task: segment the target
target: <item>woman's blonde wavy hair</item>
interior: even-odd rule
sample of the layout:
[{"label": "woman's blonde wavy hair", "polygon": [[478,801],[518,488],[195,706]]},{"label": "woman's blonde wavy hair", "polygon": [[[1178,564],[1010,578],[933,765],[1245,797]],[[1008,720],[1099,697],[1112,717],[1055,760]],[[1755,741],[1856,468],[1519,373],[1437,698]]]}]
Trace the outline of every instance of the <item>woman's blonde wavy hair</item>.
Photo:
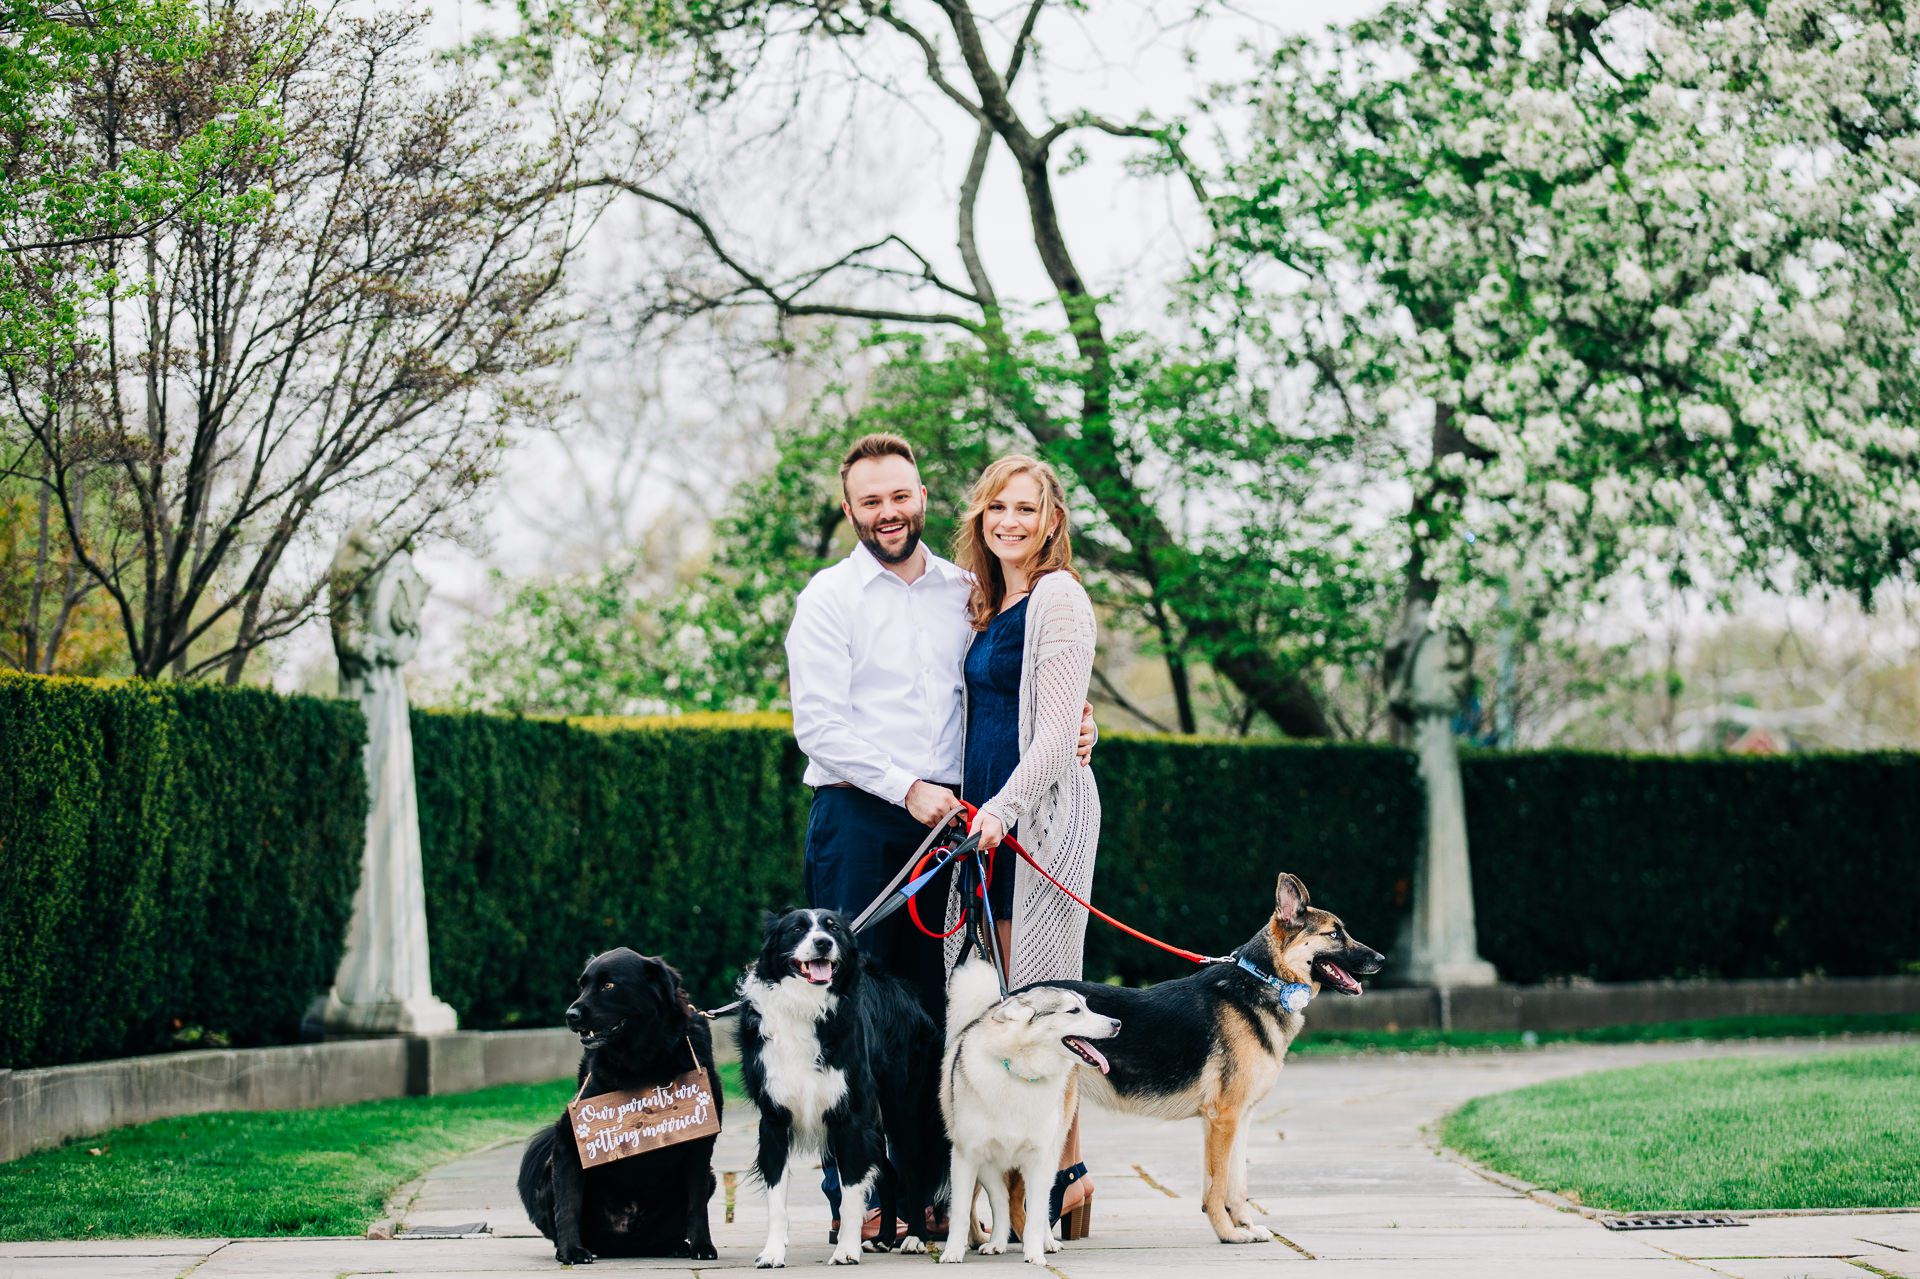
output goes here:
[{"label": "woman's blonde wavy hair", "polygon": [[988,504],[1016,474],[1033,474],[1041,491],[1041,528],[1050,530],[1026,564],[1030,585],[1049,572],[1064,571],[1078,577],[1073,565],[1063,484],[1052,465],[1028,455],[1008,455],[990,463],[969,491],[967,508],[955,539],[954,561],[973,575],[969,609],[973,629],[984,632],[1008,594],[1000,561],[987,545],[984,522]]}]

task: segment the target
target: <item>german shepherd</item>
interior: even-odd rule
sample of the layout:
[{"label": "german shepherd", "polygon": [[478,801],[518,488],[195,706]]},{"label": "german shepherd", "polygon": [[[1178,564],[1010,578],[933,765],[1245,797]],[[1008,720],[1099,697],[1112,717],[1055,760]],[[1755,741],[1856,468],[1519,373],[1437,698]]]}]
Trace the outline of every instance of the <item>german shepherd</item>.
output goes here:
[{"label": "german shepherd", "polygon": [[1041,983],[1080,992],[1090,1011],[1123,1021],[1127,1032],[1104,1045],[1110,1069],[1077,1068],[1081,1094],[1111,1109],[1171,1119],[1205,1116],[1203,1211],[1224,1244],[1271,1240],[1271,1232],[1252,1221],[1246,1185],[1247,1116],[1275,1086],[1286,1051],[1304,1024],[1300,1008],[1324,986],[1350,996],[1364,993],[1356,977],[1378,972],[1386,957],[1349,936],[1337,916],[1311,907],[1307,889],[1298,876],[1279,874],[1274,911],[1265,927],[1235,953],[1236,964],[1212,963],[1185,977],[1141,989],[1068,981]]}]

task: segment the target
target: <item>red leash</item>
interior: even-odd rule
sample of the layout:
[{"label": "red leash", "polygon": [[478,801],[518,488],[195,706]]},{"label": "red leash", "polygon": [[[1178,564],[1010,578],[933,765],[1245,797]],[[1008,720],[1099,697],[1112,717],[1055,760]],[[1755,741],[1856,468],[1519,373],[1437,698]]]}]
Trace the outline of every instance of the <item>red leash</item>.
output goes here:
[{"label": "red leash", "polygon": [[[1159,940],[1115,918],[1078,896],[1053,876],[1015,839],[1009,835],[1002,840],[1011,850],[1030,865],[1040,876],[1088,913],[1124,933],[1159,949],[1197,964],[1223,962],[1219,957],[1209,957]],[[909,899],[909,911],[915,925],[930,938],[943,939],[958,931],[964,921],[945,933],[936,933],[923,923],[918,913],[916,899]],[[934,849],[923,858],[913,874],[918,874],[935,854],[944,850]],[[970,825],[977,813],[975,806],[960,801],[967,814]],[[991,880],[992,857],[995,850],[988,850],[988,880]]]},{"label": "red leash", "polygon": [[[921,918],[918,908],[919,896],[915,894],[907,899],[908,913],[915,927],[927,937],[937,940],[943,940],[952,936],[963,928],[967,922],[964,911],[960,920],[950,929],[945,932],[935,932]],[[917,879],[934,859],[950,852],[949,848],[943,846],[931,849],[920,858],[908,878]],[[991,873],[991,860],[989,860],[989,878]]]}]

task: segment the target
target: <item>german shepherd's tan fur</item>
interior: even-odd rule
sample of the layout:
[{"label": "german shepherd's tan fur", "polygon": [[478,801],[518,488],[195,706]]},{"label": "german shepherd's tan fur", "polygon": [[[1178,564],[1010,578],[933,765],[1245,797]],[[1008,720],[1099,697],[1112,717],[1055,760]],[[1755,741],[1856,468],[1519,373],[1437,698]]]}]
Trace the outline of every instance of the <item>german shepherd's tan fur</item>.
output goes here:
[{"label": "german shepherd's tan fur", "polygon": [[[1127,1032],[1107,1045],[1111,1071],[1078,1070],[1082,1095],[1110,1108],[1171,1119],[1199,1117],[1205,1121],[1203,1210],[1221,1242],[1248,1243],[1272,1238],[1270,1231],[1252,1220],[1246,1179],[1248,1116],[1276,1084],[1286,1050],[1305,1023],[1302,1014],[1285,1009],[1280,990],[1237,965],[1211,964],[1188,976],[1139,990],[1081,982],[1046,983],[1082,992],[1090,1010],[1122,1020]],[[1300,983],[1317,996],[1324,987],[1352,996],[1363,992],[1353,975],[1377,973],[1385,957],[1350,937],[1338,916],[1311,906],[1306,886],[1297,876],[1283,873],[1277,879],[1274,911],[1263,928],[1236,953],[1282,983]]]}]

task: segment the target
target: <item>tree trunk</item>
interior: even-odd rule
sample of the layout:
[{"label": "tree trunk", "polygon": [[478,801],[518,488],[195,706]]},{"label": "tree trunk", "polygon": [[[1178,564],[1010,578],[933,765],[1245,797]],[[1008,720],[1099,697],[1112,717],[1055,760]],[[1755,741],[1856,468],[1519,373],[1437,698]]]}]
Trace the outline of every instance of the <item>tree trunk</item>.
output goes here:
[{"label": "tree trunk", "polygon": [[[988,134],[998,137],[1016,163],[1028,209],[1033,244],[1061,304],[1083,369],[1079,431],[1073,434],[1041,412],[1021,415],[1044,455],[1073,471],[1127,543],[1121,564],[1145,583],[1157,609],[1164,607],[1180,619],[1188,637],[1205,643],[1215,666],[1289,737],[1330,737],[1331,727],[1313,692],[1300,677],[1287,673],[1243,629],[1164,589],[1169,569],[1183,568],[1188,554],[1125,468],[1111,418],[1112,352],[1095,301],[1072,257],[1051,188],[1048,144],[1026,127],[1011,101],[1010,87],[1024,56],[1035,7],[1004,74],[992,65],[970,4],[952,0],[942,6],[977,94],[980,130],[959,199],[961,252],[988,320],[989,342],[997,323],[997,306],[974,243],[972,207],[986,163]],[[1185,659],[1170,667],[1179,698]],[[1183,728],[1191,721],[1190,705],[1182,713]]]},{"label": "tree trunk", "polygon": [[1431,456],[1425,484],[1416,488],[1408,516],[1411,532],[1403,607],[1383,660],[1394,718],[1395,740],[1417,752],[1424,804],[1424,832],[1413,881],[1413,911],[1399,945],[1402,976],[1413,983],[1445,987],[1487,985],[1497,980],[1494,968],[1478,955],[1460,755],[1451,723],[1470,688],[1472,645],[1458,628],[1434,629],[1429,618],[1439,585],[1427,569],[1427,540],[1450,535],[1445,498],[1451,498],[1457,511],[1459,484],[1443,477],[1442,459],[1471,452],[1473,447],[1455,427],[1453,405],[1435,405]]},{"label": "tree trunk", "polygon": [[[1080,433],[1074,437],[1055,427],[1040,439],[1044,447],[1073,470],[1129,545],[1128,566],[1144,580],[1156,600],[1178,616],[1189,638],[1202,641],[1212,656],[1212,665],[1289,737],[1330,737],[1332,729],[1317,698],[1302,677],[1286,671],[1243,629],[1194,602],[1164,589],[1165,568],[1182,566],[1188,554],[1125,468],[1111,420],[1111,351],[1096,304],[1068,252],[1052,195],[1046,154],[1030,146],[1023,152],[1009,143],[1021,168],[1036,246],[1066,312],[1075,346],[1085,366]],[[1194,731],[1189,692],[1181,714],[1183,730]]]}]

